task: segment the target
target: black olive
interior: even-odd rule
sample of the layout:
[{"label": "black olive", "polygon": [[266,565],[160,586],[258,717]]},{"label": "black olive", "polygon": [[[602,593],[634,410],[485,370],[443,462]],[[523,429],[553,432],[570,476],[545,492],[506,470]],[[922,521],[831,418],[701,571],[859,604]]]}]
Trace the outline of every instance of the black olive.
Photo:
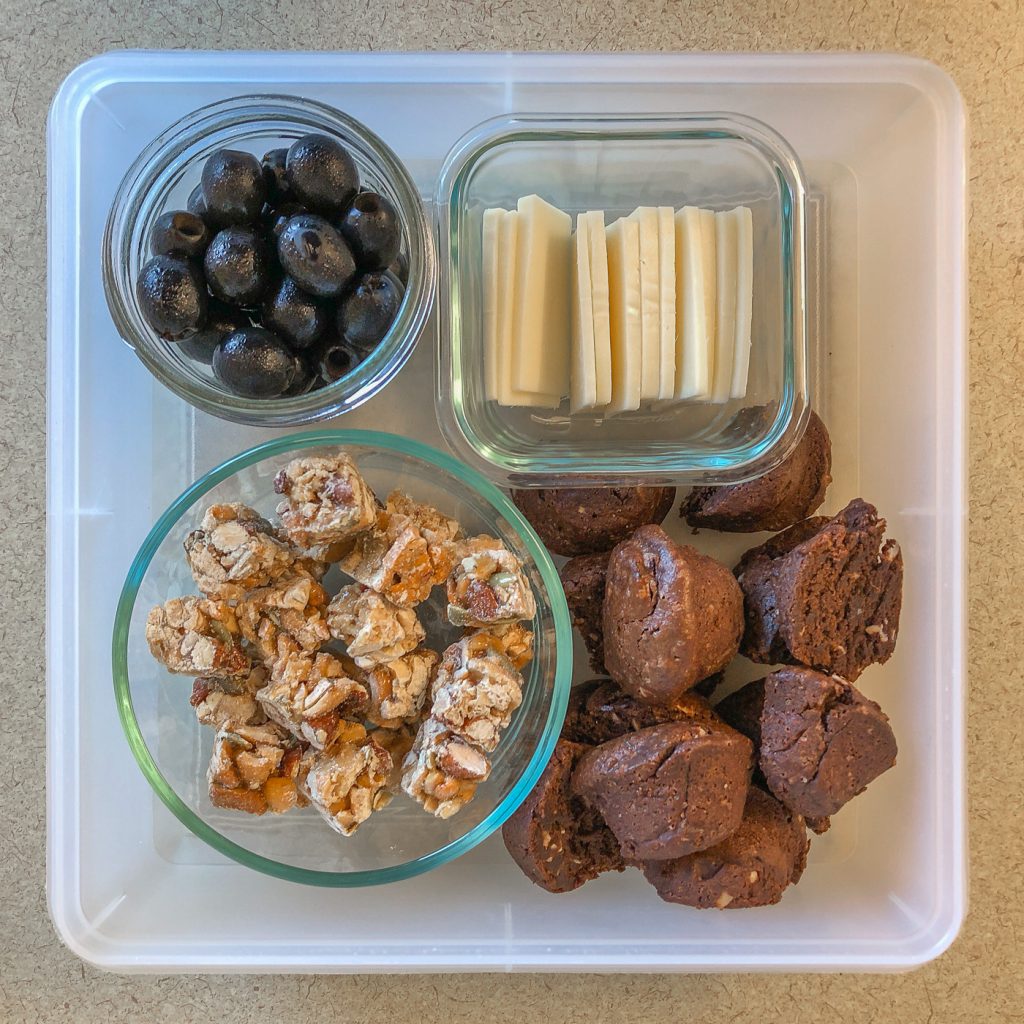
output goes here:
[{"label": "black olive", "polygon": [[299,202],[287,201],[275,207],[267,207],[264,212],[263,221],[269,233],[271,241],[275,244],[288,220],[293,216],[308,212]]},{"label": "black olive", "polygon": [[258,160],[251,154],[239,151],[224,149],[216,152],[208,158],[202,172],[202,188],[207,212],[206,219],[215,225],[221,227],[238,224],[250,224],[258,218],[265,202],[266,188],[262,168]]},{"label": "black olive", "polygon": [[237,331],[225,338],[215,351],[212,364],[215,375],[228,389],[239,396],[255,398],[270,398],[279,396],[289,388],[296,373],[296,359],[282,341],[269,331],[256,327],[248,327]]},{"label": "black olive", "polygon": [[358,170],[350,154],[334,139],[322,134],[310,134],[294,142],[288,150],[286,161],[286,180],[293,193],[310,208],[329,217],[336,217],[349,206],[359,187]]},{"label": "black olive", "polygon": [[384,337],[395,318],[401,305],[404,290],[400,282],[387,271],[364,275],[338,306],[337,325],[339,335],[353,347],[364,350],[374,346]]},{"label": "black olive", "polygon": [[408,281],[408,260],[404,252],[399,252],[395,258],[387,268],[388,272],[393,274],[404,286]]},{"label": "black olive", "polygon": [[348,244],[360,269],[377,270],[386,268],[398,255],[401,243],[401,224],[396,208],[387,197],[372,191],[364,191],[357,195],[339,225],[340,232]]},{"label": "black olive", "polygon": [[272,269],[268,250],[262,238],[249,228],[239,227],[229,227],[217,233],[208,246],[204,259],[204,267],[208,286],[215,296],[234,305],[243,306],[254,303],[259,300],[270,284]]},{"label": "black olive", "polygon": [[178,255],[191,259],[201,258],[211,238],[209,230],[200,216],[184,211],[173,211],[161,215],[154,223],[150,233],[150,249],[153,255]]},{"label": "black olive", "polygon": [[202,189],[202,183],[196,185],[191,192],[186,203],[186,208],[187,212],[200,217],[207,222],[208,213]]},{"label": "black olive", "polygon": [[323,339],[318,350],[320,375],[325,383],[332,383],[345,375],[362,360],[362,355],[332,332]]},{"label": "black olive", "polygon": [[314,344],[323,334],[331,320],[331,313],[322,300],[318,299],[301,289],[293,278],[286,276],[268,294],[263,305],[263,325],[276,333],[294,349],[304,349]]},{"label": "black olive", "polygon": [[290,218],[278,235],[277,247],[278,257],[284,270],[293,277],[302,289],[322,298],[332,298],[341,294],[355,274],[355,264],[350,251],[338,232],[322,217],[312,214],[300,214]]},{"label": "black olive", "polygon": [[289,190],[285,176],[285,165],[288,149],[283,147],[266,152],[262,159],[261,164],[266,190],[266,202],[275,206],[286,198]]},{"label": "black olive", "polygon": [[207,314],[205,324],[196,333],[179,343],[180,350],[190,358],[208,365],[212,364],[213,354],[218,345],[229,335],[250,326],[249,318],[240,310],[211,297],[208,301]]},{"label": "black olive", "polygon": [[159,336],[169,341],[180,341],[194,334],[204,323],[207,311],[207,291],[201,274],[191,262],[176,256],[160,255],[152,258],[143,266],[136,284],[136,293],[144,318]]},{"label": "black olive", "polygon": [[283,393],[282,397],[291,397],[304,394],[313,388],[318,379],[318,367],[312,364],[304,354],[295,354],[295,374],[291,383],[287,390]]}]

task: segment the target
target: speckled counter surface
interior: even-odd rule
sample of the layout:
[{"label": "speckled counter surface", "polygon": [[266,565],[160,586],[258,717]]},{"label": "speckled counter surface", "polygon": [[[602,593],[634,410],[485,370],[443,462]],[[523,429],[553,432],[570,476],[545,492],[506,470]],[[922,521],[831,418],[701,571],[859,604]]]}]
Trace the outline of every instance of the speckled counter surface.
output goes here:
[{"label": "speckled counter surface", "polygon": [[[547,0],[251,0],[3,0],[0,21],[0,470],[0,1005],[0,1022],[235,1021],[533,1021],[568,1020],[820,1022],[988,1022],[1024,1020],[1024,870],[1024,746],[1019,736],[1024,710],[1024,678],[1016,645],[1024,642],[1020,573],[1024,572],[1024,329],[1019,304],[1024,292],[1024,158],[1020,96],[1024,93],[1024,16],[1015,0],[805,0],[633,0],[619,4]],[[294,49],[883,50],[914,53],[945,66],[962,89],[971,117],[971,395],[970,698],[971,912],[959,940],[938,962],[903,976],[660,976],[262,977],[113,977],[85,966],[60,946],[47,915],[44,887],[44,691],[43,666],[45,247],[44,121],[51,95],[67,73],[88,56],[115,47],[293,48]]]}]

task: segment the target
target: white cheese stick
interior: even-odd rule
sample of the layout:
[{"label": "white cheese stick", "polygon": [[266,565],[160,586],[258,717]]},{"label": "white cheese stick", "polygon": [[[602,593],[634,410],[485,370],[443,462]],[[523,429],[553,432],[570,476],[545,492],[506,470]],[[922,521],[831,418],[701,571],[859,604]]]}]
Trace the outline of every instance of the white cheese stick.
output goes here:
[{"label": "white cheese stick", "polygon": [[594,327],[596,404],[599,408],[610,404],[612,393],[611,335],[608,253],[603,211],[589,211],[579,217],[589,223],[588,233],[590,245],[590,265],[592,289],[592,306]]},{"label": "white cheese stick", "polygon": [[485,394],[487,399],[497,401],[499,397],[499,323],[498,308],[500,291],[499,280],[499,227],[506,211],[499,209],[486,209],[483,215],[482,238],[483,287],[482,300],[485,375]]},{"label": "white cheese stick", "polygon": [[735,348],[730,397],[741,398],[746,395],[751,342],[752,303],[753,291],[753,234],[751,209],[741,206],[732,212],[737,224],[737,294]]},{"label": "white cheese stick", "polygon": [[[703,277],[708,349],[709,382],[714,380],[715,364],[717,309],[717,283],[716,216],[714,211],[701,209],[700,214],[703,244],[704,272]],[[707,395],[710,396],[710,383]]]},{"label": "white cheese stick", "polygon": [[585,217],[581,214],[577,219],[576,230],[572,237],[572,291],[570,315],[572,331],[570,381],[570,414],[593,409],[597,402],[596,389],[596,359],[594,335],[593,300],[593,285],[591,267],[590,226]]},{"label": "white cheese stick", "polygon": [[516,254],[516,297],[513,324],[514,340],[512,374],[512,387],[518,391],[542,394],[567,394],[569,385],[570,309],[570,241],[572,224],[571,217],[534,194],[518,200],[519,223]]},{"label": "white cheese stick", "polygon": [[608,257],[611,324],[612,394],[607,412],[613,413],[639,409],[641,398],[642,327],[641,320],[641,292],[639,250],[639,226],[636,221],[623,218],[616,221],[606,229]]},{"label": "white cheese stick", "polygon": [[717,298],[715,356],[711,400],[715,403],[724,403],[729,399],[732,387],[732,378],[736,339],[738,244],[737,221],[733,211],[724,211],[715,214],[717,257]]},{"label": "white cheese stick", "polygon": [[639,254],[641,301],[641,334],[642,348],[641,371],[641,402],[658,398],[661,390],[660,315],[659,248],[657,207],[639,207],[629,217],[639,225]]},{"label": "white cheese stick", "polygon": [[659,347],[661,363],[659,392],[657,397],[662,400],[673,399],[675,392],[676,345],[676,273],[675,226],[674,213],[671,207],[658,207],[659,297],[660,326],[659,331]]},{"label": "white cheese stick", "polygon": [[[710,395],[709,352],[711,339],[707,321],[705,248],[702,212],[694,207],[684,207],[675,214],[675,249],[676,313],[675,336],[676,358],[674,398],[678,400],[706,399]],[[712,234],[712,255],[714,239]]]},{"label": "white cheese stick", "polygon": [[497,400],[501,405],[547,408],[558,408],[561,396],[519,390],[512,387],[512,365],[515,357],[513,323],[516,300],[516,262],[519,216],[516,211],[501,211],[503,215],[498,224],[497,331],[498,367],[498,383]]}]

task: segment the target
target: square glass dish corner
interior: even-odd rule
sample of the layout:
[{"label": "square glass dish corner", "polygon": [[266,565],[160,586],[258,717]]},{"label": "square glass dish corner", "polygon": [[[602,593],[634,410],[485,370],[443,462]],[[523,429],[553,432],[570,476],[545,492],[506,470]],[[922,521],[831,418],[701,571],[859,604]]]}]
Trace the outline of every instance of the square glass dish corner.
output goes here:
[{"label": "square glass dish corner", "polygon": [[[466,133],[449,152],[439,178],[436,200],[440,256],[437,414],[443,434],[463,458],[500,483],[519,486],[673,482],[696,485],[737,482],[754,477],[780,463],[800,439],[811,407],[812,362],[807,325],[806,185],[799,159],[784,138],[760,120],[731,113],[607,115],[585,113],[568,115],[514,114],[487,120]],[[743,204],[752,211],[754,263],[750,366],[746,395],[718,404],[696,401],[651,405],[625,414],[570,413],[567,400],[554,410],[502,405],[487,398],[485,383],[482,223],[487,208],[514,208],[519,198],[534,193],[574,217],[589,210],[602,210],[611,221],[642,205],[726,210]]]}]

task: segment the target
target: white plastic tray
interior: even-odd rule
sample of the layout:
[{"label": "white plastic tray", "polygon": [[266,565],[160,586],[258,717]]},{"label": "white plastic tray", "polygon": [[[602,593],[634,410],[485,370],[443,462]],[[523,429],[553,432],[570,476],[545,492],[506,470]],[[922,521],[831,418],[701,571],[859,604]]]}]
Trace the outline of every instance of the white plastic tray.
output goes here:
[{"label": "white plastic tray", "polygon": [[[921,61],[885,56],[637,56],[179,53],[111,53],[79,67],[58,91],[49,122],[48,893],[54,923],[69,948],[93,963],[116,970],[307,971],[902,969],[933,958],[953,940],[965,912],[964,721],[965,334],[964,117],[959,94],[944,73]],[[819,407],[826,411],[836,450],[832,511],[858,493],[879,504],[904,547],[908,577],[899,651],[890,663],[863,676],[864,687],[890,713],[900,744],[899,764],[838,818],[830,834],[814,842],[805,879],[774,909],[703,914],[662,904],[636,871],[601,879],[557,899],[532,886],[513,866],[496,836],[454,865],[392,887],[357,891],[312,890],[263,877],[223,859],[183,830],[150,792],[121,735],[112,697],[108,651],[114,604],[129,560],[156,516],[180,490],[219,460],[269,435],[198,415],[155,384],[115,334],[104,305],[98,259],[103,222],[119,178],[142,145],[173,120],[202,104],[237,93],[281,90],[321,98],[364,120],[397,150],[428,197],[449,144],[482,119],[510,111],[736,111],[765,119],[792,142],[825,206],[828,243],[820,306],[829,362]],[[430,337],[394,385],[344,422],[404,432],[437,443]],[[734,558],[749,539],[723,539],[716,550]]]}]

